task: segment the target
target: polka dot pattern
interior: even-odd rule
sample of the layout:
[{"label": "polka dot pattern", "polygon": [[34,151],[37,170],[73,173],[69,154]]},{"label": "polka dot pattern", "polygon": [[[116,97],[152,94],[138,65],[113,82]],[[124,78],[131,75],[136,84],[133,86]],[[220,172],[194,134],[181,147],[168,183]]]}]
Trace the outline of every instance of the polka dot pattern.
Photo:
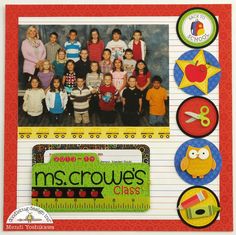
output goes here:
[{"label": "polka dot pattern", "polygon": [[[209,78],[208,82],[208,93],[215,89],[219,82],[221,77],[221,72],[220,72]],[[213,66],[220,68],[220,65],[216,58],[210,53],[206,51],[204,51],[204,55],[207,63]],[[193,85],[182,89],[185,93],[196,96],[200,96],[205,94],[195,86]],[[186,52],[177,59],[179,60],[192,60],[198,54],[199,50],[191,50]],[[177,64],[175,64],[174,69],[174,77],[177,84],[179,86],[181,82],[183,77],[183,73]]]}]

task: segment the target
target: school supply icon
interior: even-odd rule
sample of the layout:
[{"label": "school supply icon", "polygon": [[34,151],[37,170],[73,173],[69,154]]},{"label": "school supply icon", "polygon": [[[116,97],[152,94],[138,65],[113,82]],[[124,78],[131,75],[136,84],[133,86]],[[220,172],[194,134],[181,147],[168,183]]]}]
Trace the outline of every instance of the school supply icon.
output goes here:
[{"label": "school supply icon", "polygon": [[194,8],[187,9],[186,11],[182,13],[177,22],[177,34],[182,43],[189,47],[196,48],[203,48],[210,45],[216,38],[218,33],[218,23],[216,18],[213,13],[212,14],[209,10],[202,8],[198,8],[194,7]]},{"label": "school supply icon", "polygon": [[177,111],[177,117],[176,115],[177,123],[182,132],[187,135],[191,137],[204,137],[212,133],[215,129],[218,123],[219,115],[218,116],[218,111],[214,103],[205,97],[195,96],[196,97],[191,97],[183,101],[180,105]]},{"label": "school supply icon", "polygon": [[206,106],[201,106],[200,111],[200,113],[196,113],[188,111],[184,113],[191,117],[190,119],[186,120],[186,123],[191,123],[197,120],[200,120],[201,125],[204,127],[208,127],[210,124],[211,123],[209,118],[206,117],[206,115],[210,112],[208,107]]},{"label": "school supply icon", "polygon": [[219,214],[221,209],[219,201],[217,197],[213,191],[208,188],[201,186],[193,186],[183,191],[179,197],[177,204],[177,212],[181,220],[186,224],[192,227],[197,228],[203,228],[211,225],[217,218]]},{"label": "school supply icon", "polygon": [[206,206],[198,207],[194,208],[190,208],[186,209],[187,217],[190,219],[196,219],[205,217],[209,217],[213,215],[217,212],[220,211],[220,207],[218,207],[213,205],[210,205]]},{"label": "school supply icon", "polygon": [[198,20],[195,20],[197,21],[192,22],[191,27],[191,34],[195,36],[200,36],[204,34],[205,32],[204,26],[202,22]]},{"label": "school supply icon", "polygon": [[185,200],[181,203],[180,204],[178,207],[178,209],[186,209],[195,205],[202,201],[204,201],[208,196],[207,191],[205,190],[201,190],[201,191],[197,193],[189,198]]}]

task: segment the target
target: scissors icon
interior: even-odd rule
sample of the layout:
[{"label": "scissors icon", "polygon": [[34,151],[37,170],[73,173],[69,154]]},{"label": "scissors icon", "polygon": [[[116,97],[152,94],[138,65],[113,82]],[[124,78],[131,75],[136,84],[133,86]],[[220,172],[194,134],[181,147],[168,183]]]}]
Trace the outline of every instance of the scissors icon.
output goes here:
[{"label": "scissors icon", "polygon": [[210,124],[211,123],[209,118],[206,117],[206,116],[209,112],[209,108],[206,106],[201,106],[200,111],[200,113],[199,114],[192,112],[188,112],[190,111],[185,112],[185,114],[191,117],[191,118],[185,121],[187,123],[191,123],[197,120],[200,120],[201,121],[201,125],[204,127],[208,127]]}]

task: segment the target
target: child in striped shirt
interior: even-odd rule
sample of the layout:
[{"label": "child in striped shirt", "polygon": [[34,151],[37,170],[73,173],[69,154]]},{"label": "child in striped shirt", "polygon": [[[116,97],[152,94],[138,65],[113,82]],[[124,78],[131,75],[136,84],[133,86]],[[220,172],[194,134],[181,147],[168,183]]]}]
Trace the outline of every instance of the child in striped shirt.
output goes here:
[{"label": "child in striped shirt", "polygon": [[73,29],[71,29],[69,33],[69,40],[65,42],[64,47],[64,48],[66,51],[67,55],[67,59],[70,59],[76,62],[79,60],[79,56],[81,48],[81,44],[77,39],[76,41],[77,35],[77,31]]},{"label": "child in striped shirt", "polygon": [[88,114],[89,106],[89,101],[91,97],[91,93],[88,87],[86,87],[85,82],[86,81],[82,78],[78,77],[76,80],[77,87],[76,87],[72,90],[70,98],[73,103],[74,111],[75,122],[76,124],[80,124],[82,122],[83,124],[87,124],[90,122],[89,117],[89,112]]}]

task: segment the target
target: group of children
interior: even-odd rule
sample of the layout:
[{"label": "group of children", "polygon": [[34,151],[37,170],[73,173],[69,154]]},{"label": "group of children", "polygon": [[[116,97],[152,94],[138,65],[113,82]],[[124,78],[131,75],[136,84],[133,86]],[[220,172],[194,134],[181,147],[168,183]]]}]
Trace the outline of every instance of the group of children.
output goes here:
[{"label": "group of children", "polygon": [[[133,33],[133,38],[128,45],[121,39],[121,31],[117,29],[112,30],[112,39],[105,47],[97,29],[92,29],[90,33],[90,38],[86,48],[81,48],[81,44],[77,39],[77,31],[72,29],[69,33],[69,40],[65,43],[63,48],[57,43],[58,35],[54,32],[50,34],[50,40],[45,46],[47,54],[47,58],[40,63],[39,70],[36,76],[32,76],[24,96],[23,110],[29,114],[30,122],[36,124],[40,122],[40,118],[43,112],[43,99],[50,114],[51,123],[62,122],[62,115],[66,110],[69,116],[74,114],[75,123],[89,124],[91,114],[95,112],[100,114],[101,123],[114,123],[118,111],[121,115],[124,125],[131,126],[139,126],[139,118],[145,111],[149,111],[149,124],[154,126],[157,125],[164,125],[164,117],[166,112],[165,103],[167,99],[167,90],[161,86],[162,80],[159,76],[153,76],[152,78],[145,61],[146,51],[146,44],[142,39],[142,35],[141,31],[137,30]],[[149,87],[152,82],[152,88]]]}]

